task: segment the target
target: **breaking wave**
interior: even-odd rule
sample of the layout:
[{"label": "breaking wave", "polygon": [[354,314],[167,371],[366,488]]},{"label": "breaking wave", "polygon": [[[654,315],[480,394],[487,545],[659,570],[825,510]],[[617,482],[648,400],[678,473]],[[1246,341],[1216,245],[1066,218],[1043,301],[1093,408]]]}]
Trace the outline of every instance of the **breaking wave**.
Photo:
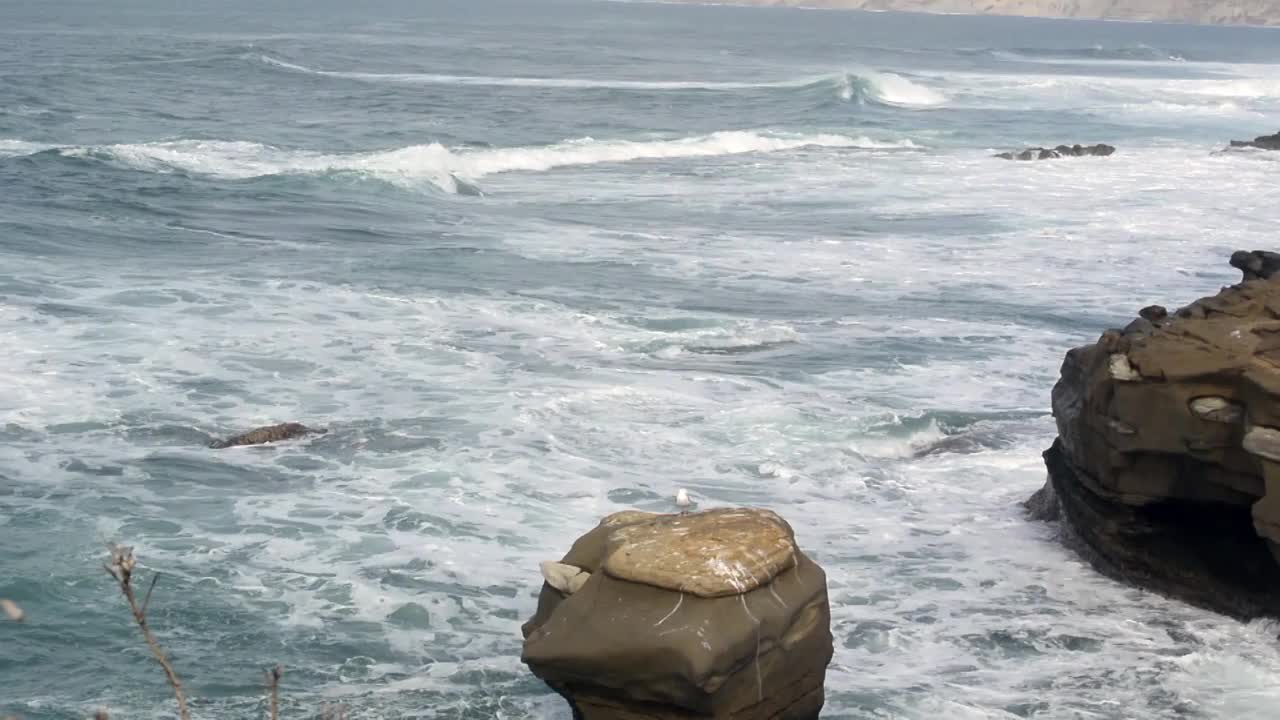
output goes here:
[{"label": "breaking wave", "polygon": [[898,107],[931,106],[942,104],[947,99],[942,93],[891,73],[870,72],[860,73],[836,73],[813,77],[773,81],[733,81],[687,80],[665,81],[575,78],[512,77],[423,73],[380,73],[320,70],[289,62],[267,55],[255,55],[256,59],[270,66],[303,74],[379,83],[422,85],[441,85],[578,90],[608,90],[630,92],[655,92],[688,91],[722,92],[826,88],[832,89],[840,99],[847,101],[867,101]]},{"label": "breaking wave", "polygon": [[[901,149],[917,147],[909,140],[891,142],[834,134],[781,134],[740,131],[723,131],[706,135],[675,139],[645,141],[578,139],[545,146],[475,149],[454,149],[435,143],[382,151],[335,154],[280,148],[253,142],[180,140],[161,142],[79,147],[54,147],[25,143],[26,153],[55,152],[63,156],[101,161],[150,172],[180,172],[230,179],[245,179],[268,176],[358,173],[411,188],[427,182],[449,193],[474,194],[479,192],[473,181],[491,175],[517,171],[540,172],[562,167],[631,162],[641,160],[712,157],[756,153],[772,153],[814,148]],[[0,154],[9,142],[20,148],[20,141],[0,141]]]},{"label": "breaking wave", "polygon": [[898,75],[890,73],[875,73],[864,76],[850,75],[845,76],[841,97],[846,100],[864,100],[895,107],[931,107],[941,105],[948,99],[942,93]]}]

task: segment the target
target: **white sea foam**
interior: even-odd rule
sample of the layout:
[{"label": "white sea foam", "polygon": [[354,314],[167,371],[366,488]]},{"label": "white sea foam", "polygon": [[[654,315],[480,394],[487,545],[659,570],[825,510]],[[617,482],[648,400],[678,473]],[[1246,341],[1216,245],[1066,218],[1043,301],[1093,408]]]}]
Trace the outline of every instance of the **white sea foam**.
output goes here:
[{"label": "white sea foam", "polygon": [[1114,108],[1128,108],[1148,105],[1157,110],[1162,102],[1173,114],[1190,107],[1196,113],[1214,112],[1233,105],[1249,112],[1275,112],[1280,109],[1280,80],[1275,79],[1280,66],[1270,65],[1257,66],[1223,65],[1215,73],[1217,77],[1123,77],[1077,73],[1046,76],[1013,74],[957,72],[929,78],[930,83],[947,85],[959,104],[997,109],[1019,107],[1032,103],[1039,107],[1094,107],[1102,111]]},{"label": "white sea foam", "polygon": [[723,131],[701,136],[649,141],[579,139],[546,146],[482,149],[452,149],[436,143],[375,152],[332,154],[301,150],[289,150],[252,142],[183,140],[151,143],[62,148],[66,156],[96,158],[151,172],[182,172],[234,179],[243,179],[275,175],[358,173],[410,187],[428,182],[449,192],[465,191],[469,181],[507,172],[540,172],[558,168],[661,159],[703,158],[757,153],[765,154],[807,149],[903,149],[916,147],[910,140],[878,141],[870,138],[831,134],[789,134],[742,131]]},{"label": "white sea foam", "polygon": [[906,107],[929,107],[941,105],[947,101],[947,97],[940,92],[896,74],[890,73],[876,73],[868,76],[868,93],[872,99],[887,105]]}]

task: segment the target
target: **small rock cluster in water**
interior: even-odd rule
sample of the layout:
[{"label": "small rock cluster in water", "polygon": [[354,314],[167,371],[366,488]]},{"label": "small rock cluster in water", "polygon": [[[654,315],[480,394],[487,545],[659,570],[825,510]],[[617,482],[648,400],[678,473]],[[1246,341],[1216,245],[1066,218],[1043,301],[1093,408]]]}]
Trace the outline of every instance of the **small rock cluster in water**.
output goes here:
[{"label": "small rock cluster in water", "polygon": [[1052,149],[1039,147],[1026,149],[1019,152],[1008,152],[1000,153],[995,156],[1003,159],[1024,161],[1054,159],[1066,157],[1081,157],[1090,156],[1105,157],[1113,154],[1117,151],[1114,146],[1103,144],[1098,144],[1090,146],[1076,144],[1071,146],[1065,145],[1060,145]]}]

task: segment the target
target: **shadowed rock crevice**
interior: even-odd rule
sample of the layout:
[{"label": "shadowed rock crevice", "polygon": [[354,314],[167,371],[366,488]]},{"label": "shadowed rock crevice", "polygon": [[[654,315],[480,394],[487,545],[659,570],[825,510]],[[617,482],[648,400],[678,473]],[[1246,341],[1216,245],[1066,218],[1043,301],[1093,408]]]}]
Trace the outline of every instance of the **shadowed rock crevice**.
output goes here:
[{"label": "shadowed rock crevice", "polygon": [[1243,619],[1280,615],[1280,572],[1265,541],[1254,532],[1248,506],[1171,501],[1138,507],[1108,500],[1090,491],[1063,454],[1059,443],[1044,452],[1050,480],[1025,504],[1035,519],[1063,521],[1065,541],[1105,575],[1202,607]]},{"label": "shadowed rock crevice", "polygon": [[1069,351],[1052,395],[1059,438],[1045,454],[1050,480],[1026,505],[1035,518],[1063,520],[1075,545],[1104,573],[1236,617],[1280,616],[1280,567],[1273,556],[1280,539],[1280,277],[1269,279],[1280,266],[1280,255],[1241,251],[1230,261],[1245,274],[1243,282],[1171,313],[1152,305],[1123,330],[1107,330],[1095,344]]}]

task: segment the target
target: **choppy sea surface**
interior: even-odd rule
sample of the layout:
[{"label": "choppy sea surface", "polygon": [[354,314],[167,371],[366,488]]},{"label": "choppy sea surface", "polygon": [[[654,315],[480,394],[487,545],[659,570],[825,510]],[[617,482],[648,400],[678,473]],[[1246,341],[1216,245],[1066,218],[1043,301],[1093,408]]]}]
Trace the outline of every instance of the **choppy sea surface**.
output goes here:
[{"label": "choppy sea surface", "polygon": [[[27,608],[28,624],[0,623],[0,714],[35,720],[84,718],[103,705],[117,718],[171,718],[168,692],[101,564],[106,540],[135,545],[143,566],[163,572],[150,613],[203,718],[251,718],[262,712],[261,669],[284,663],[284,716],[313,717],[324,703],[345,703],[357,718],[568,718],[565,706],[519,665],[519,624],[533,612],[540,560],[556,558],[602,515],[626,508],[671,510],[675,489],[687,487],[703,507],[755,504],[782,512],[828,574],[836,645],[825,719],[1273,718],[1280,703],[1280,647],[1275,623],[1241,624],[1100,578],[1018,508],[1045,478],[1039,454],[1054,437],[1048,397],[1063,353],[1150,303],[1180,305],[1237,279],[1225,259],[1234,248],[1274,248],[1280,212],[1280,154],[1215,152],[1230,139],[1280,130],[1280,34],[1270,30],[549,0],[113,2],[0,0],[0,593]],[[329,428],[329,434],[277,446],[208,451],[208,440],[287,419]],[[1058,142],[1116,144],[1114,157],[1010,164],[992,152]]]}]

